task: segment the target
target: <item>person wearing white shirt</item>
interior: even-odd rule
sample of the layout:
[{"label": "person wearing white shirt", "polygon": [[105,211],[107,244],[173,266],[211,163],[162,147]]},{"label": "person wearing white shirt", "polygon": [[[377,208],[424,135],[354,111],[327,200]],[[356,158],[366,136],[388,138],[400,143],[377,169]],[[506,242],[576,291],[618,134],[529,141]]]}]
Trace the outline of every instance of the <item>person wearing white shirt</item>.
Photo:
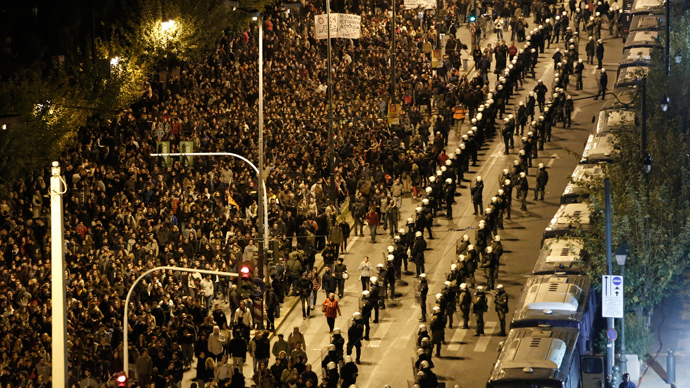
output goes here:
[{"label": "person wearing white shirt", "polygon": [[223,354],[224,349],[223,345],[226,341],[226,340],[221,333],[219,326],[213,326],[213,332],[209,336],[207,343],[208,350],[215,361],[220,361]]}]

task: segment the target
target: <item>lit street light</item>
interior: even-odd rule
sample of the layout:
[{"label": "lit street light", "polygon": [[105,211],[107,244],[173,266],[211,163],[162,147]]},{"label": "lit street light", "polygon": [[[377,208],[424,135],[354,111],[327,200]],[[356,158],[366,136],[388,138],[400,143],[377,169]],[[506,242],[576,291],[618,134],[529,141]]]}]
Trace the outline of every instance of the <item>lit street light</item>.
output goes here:
[{"label": "lit street light", "polygon": [[166,21],[161,23],[162,30],[166,33],[171,30],[175,27],[176,23],[173,19]]}]

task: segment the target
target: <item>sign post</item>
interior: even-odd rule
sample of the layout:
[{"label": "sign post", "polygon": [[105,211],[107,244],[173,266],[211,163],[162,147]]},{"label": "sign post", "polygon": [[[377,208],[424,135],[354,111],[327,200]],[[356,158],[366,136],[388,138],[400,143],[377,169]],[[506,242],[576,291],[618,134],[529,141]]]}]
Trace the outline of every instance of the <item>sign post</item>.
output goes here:
[{"label": "sign post", "polygon": [[624,318],[624,301],[623,290],[624,280],[623,276],[615,275],[602,275],[602,316],[606,318]]},{"label": "sign post", "polygon": [[469,25],[469,30],[471,37],[471,44],[473,48],[476,44],[476,36],[475,34],[477,29],[476,22],[470,22]]}]

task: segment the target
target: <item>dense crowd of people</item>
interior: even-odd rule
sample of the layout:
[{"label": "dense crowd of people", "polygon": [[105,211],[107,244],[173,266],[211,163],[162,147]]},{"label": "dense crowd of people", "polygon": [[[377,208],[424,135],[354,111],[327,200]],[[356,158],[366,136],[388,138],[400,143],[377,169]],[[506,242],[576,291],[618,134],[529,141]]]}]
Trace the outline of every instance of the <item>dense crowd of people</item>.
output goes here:
[{"label": "dense crowd of people", "polygon": [[[453,34],[469,13],[465,2],[446,4],[439,18],[420,9],[399,11],[396,37],[398,48],[396,99],[403,104],[400,124],[388,125],[390,21],[385,9],[373,4],[355,4],[355,10],[364,13],[361,40],[334,40],[333,72],[334,98],[334,190],[329,190],[325,42],[314,40],[312,23],[321,6],[307,3],[304,17],[294,17],[278,7],[264,18],[266,179],[270,238],[279,241],[281,259],[268,268],[272,281],[265,296],[266,322],[255,322],[244,286],[228,278],[177,271],[155,272],[135,288],[129,320],[131,370],[139,386],[177,387],[196,358],[198,382],[219,386],[245,387],[242,365],[250,354],[254,361],[254,383],[261,387],[336,386],[332,378],[318,380],[307,362],[304,338],[298,330],[270,346],[267,332],[250,329],[264,325],[274,330],[273,320],[289,291],[301,297],[303,316],[308,317],[323,279],[314,268],[317,251],[332,274],[328,291],[342,297],[345,270],[339,257],[352,233],[361,235],[366,223],[374,243],[378,224],[400,243],[391,254],[393,271],[382,286],[392,286],[409,259],[423,279],[423,248],[415,245],[425,229],[431,237],[432,217],[441,209],[452,219],[453,197],[470,165],[476,165],[479,146],[496,133],[495,119],[503,116],[509,98],[535,66],[538,55],[553,38],[552,24],[526,32],[520,50],[503,42],[472,55],[480,75],[470,80],[465,77],[470,51]],[[257,160],[257,38],[254,28],[236,36],[224,34],[206,61],[188,64],[165,80],[150,79],[140,101],[104,125],[80,129],[77,143],[60,158],[67,190],[64,196],[67,274],[69,387],[101,387],[116,373],[123,371],[122,318],[125,293],[142,272],[161,264],[236,272],[241,262],[255,262],[258,249],[256,183],[254,171],[239,160],[203,158],[168,159],[151,157],[160,141],[169,141],[176,152],[180,141],[193,141],[195,151],[230,151]],[[3,307],[0,384],[10,387],[50,387],[50,257],[48,175],[39,173],[16,182],[8,198],[0,203],[2,263],[0,270],[0,303]],[[540,89],[517,118],[506,116],[506,145],[531,127],[536,131],[521,140],[533,147],[521,153],[509,180],[526,197],[525,176],[538,146],[550,138],[551,125],[567,116],[568,99],[563,90],[578,61],[576,50],[564,59],[559,84],[554,85],[553,109],[544,108],[546,91]],[[345,354],[337,331],[330,322],[338,356],[324,365],[327,374],[355,383],[356,363]],[[424,198],[415,218],[402,230],[397,226],[404,193]],[[494,236],[512,197],[509,182],[487,222]],[[506,8],[484,9],[492,19],[529,16],[529,6],[506,2]],[[438,32],[451,33],[440,66],[432,69],[431,50],[438,45]],[[445,153],[450,131],[456,130],[464,141],[454,153]],[[474,210],[484,214],[483,193],[473,188]],[[561,13],[561,8],[540,7],[540,22]],[[453,278],[450,286],[460,288],[468,274]],[[489,89],[489,71],[497,72],[496,87]],[[347,206],[355,223],[351,226],[341,214]],[[221,301],[230,303],[229,318],[219,307]],[[471,130],[462,134],[466,116],[471,117]],[[555,36],[574,39],[565,27]],[[477,251],[483,261],[488,244]],[[432,317],[432,332],[439,329]],[[432,119],[432,107],[440,113]]]}]

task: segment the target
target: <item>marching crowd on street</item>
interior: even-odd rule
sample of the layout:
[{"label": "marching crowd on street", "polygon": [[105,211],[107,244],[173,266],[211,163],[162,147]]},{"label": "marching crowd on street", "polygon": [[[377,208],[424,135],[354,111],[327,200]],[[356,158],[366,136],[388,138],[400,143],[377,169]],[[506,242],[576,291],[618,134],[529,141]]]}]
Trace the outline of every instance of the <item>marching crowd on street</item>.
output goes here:
[{"label": "marching crowd on street", "polygon": [[[204,62],[185,64],[177,76],[147,82],[141,100],[103,125],[80,129],[77,143],[60,158],[68,191],[64,194],[70,388],[101,387],[126,367],[138,387],[179,388],[185,371],[195,366],[198,387],[348,387],[355,385],[363,344],[387,299],[396,297],[395,282],[406,276],[416,276],[421,313],[417,345],[416,381],[420,388],[437,387],[432,357],[441,357],[446,327],[472,327],[481,336],[490,293],[505,336],[508,297],[497,279],[503,250],[500,233],[516,199],[525,211],[530,188],[527,176],[535,176],[534,200],[543,200],[548,174],[544,165],[531,165],[559,122],[569,128],[574,107],[567,90],[570,80],[581,90],[584,64],[603,57],[601,18],[616,8],[593,3],[550,5],[536,1],[531,6],[508,1],[482,7],[496,30],[511,29],[520,44],[499,41],[471,51],[477,75],[468,79],[469,48],[454,37],[469,11],[465,2],[447,4],[436,22],[432,13],[420,9],[400,11],[396,36],[399,51],[396,93],[405,110],[399,125],[388,125],[389,82],[388,13],[373,4],[354,4],[362,13],[362,39],[333,41],[335,189],[329,191],[325,42],[314,40],[311,23],[323,7],[307,2],[305,17],[296,17],[276,8],[265,17],[265,54],[266,179],[270,238],[280,242],[280,260],[269,267],[270,280],[265,296],[266,322],[255,321],[245,283],[194,272],[159,271],[142,280],[135,289],[129,311],[130,365],[123,366],[123,306],[126,293],[140,273],[159,265],[237,272],[240,262],[255,262],[258,245],[255,172],[238,160],[202,158],[175,160],[151,157],[158,141],[193,141],[195,150],[232,152],[257,160],[257,37],[253,28],[238,36],[222,35],[215,51]],[[3,312],[0,348],[0,383],[4,387],[50,387],[50,243],[47,175],[41,173],[18,181],[0,207],[0,302]],[[474,236],[462,236],[445,282],[427,316],[426,239],[433,239],[434,217],[453,218],[453,203],[468,200],[481,220]],[[305,339],[299,328],[271,339],[269,335],[282,304],[289,295],[297,296],[305,320],[320,304],[332,336],[320,379],[308,363]],[[497,193],[485,193],[480,175],[464,190],[470,167],[478,164],[478,151],[493,138],[503,139],[506,154],[517,155],[512,168],[504,170]],[[363,235],[366,230],[373,244],[381,231],[393,240],[385,263],[363,262],[349,271],[341,258],[351,235]],[[528,77],[534,77],[539,55],[554,44],[555,76],[552,86],[540,81],[514,111],[506,106]],[[357,274],[362,286],[361,307],[346,330],[336,327],[345,281]],[[450,32],[440,66],[432,70],[431,49],[437,45],[438,31]],[[404,195],[419,204],[411,218],[401,219]],[[578,52],[580,30],[588,41],[585,62]],[[446,150],[452,130],[461,140],[456,150]],[[255,375],[242,375],[249,355]],[[323,257],[323,272],[316,267],[317,252]],[[453,326],[457,309],[463,321]],[[321,289],[328,297],[322,302],[317,299]],[[228,302],[230,315],[220,308]],[[353,224],[343,215],[348,208]],[[615,27],[615,15],[607,17]]]}]

